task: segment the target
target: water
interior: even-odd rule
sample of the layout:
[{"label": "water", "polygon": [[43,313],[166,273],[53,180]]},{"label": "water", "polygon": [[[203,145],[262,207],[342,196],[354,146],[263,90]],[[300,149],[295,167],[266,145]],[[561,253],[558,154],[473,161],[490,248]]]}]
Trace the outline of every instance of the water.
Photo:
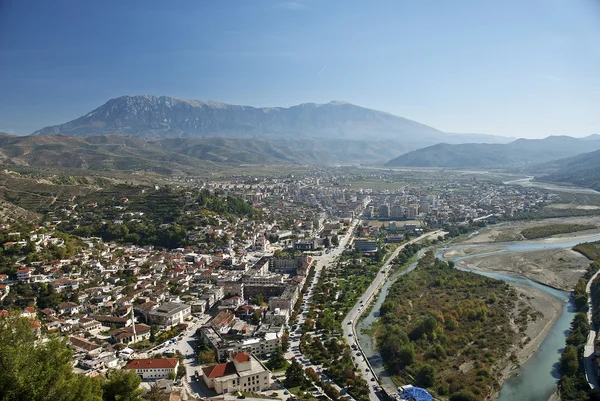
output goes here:
[{"label": "water", "polygon": [[[390,376],[383,366],[383,361],[380,354],[376,351],[371,336],[362,331],[370,328],[380,315],[380,308],[386,297],[390,286],[395,282],[397,278],[415,269],[418,262],[414,262],[407,268],[400,272],[396,273],[389,277],[381,289],[376,302],[368,315],[364,316],[357,325],[358,341],[359,341],[364,354],[368,359],[374,371],[386,387],[396,388]],[[418,254],[420,257],[422,250]]]},{"label": "water", "polygon": [[560,192],[582,193],[585,194],[600,194],[600,192],[593,190],[594,189],[572,186],[565,186],[542,182],[532,181],[534,179],[533,175],[528,177],[514,180],[503,182],[503,184],[508,185],[520,185],[526,187],[534,187]]},{"label": "water", "polygon": [[[575,308],[568,292],[557,290],[523,277],[497,273],[474,271],[472,272],[514,284],[530,286],[545,292],[559,299],[565,303],[562,313],[552,327],[536,353],[523,365],[519,369],[518,374],[505,382],[501,390],[498,401],[530,401],[547,400],[556,390],[559,377],[557,368],[560,355],[565,345],[565,340],[570,328],[570,324],[575,314]],[[376,303],[368,315],[363,318],[358,324],[359,332],[358,339],[365,354],[384,385],[395,387],[390,377],[384,369],[381,357],[374,349],[372,340],[369,335],[363,333],[363,329],[369,329],[378,317],[381,304],[385,301],[389,288],[398,277],[411,271],[417,266],[414,262],[409,268],[390,277],[381,290]],[[501,246],[500,250],[476,253],[458,258],[446,259],[457,262],[471,257],[488,255],[503,252],[519,252],[543,249],[569,248],[582,242],[600,241],[600,234],[594,234],[585,237],[565,238],[561,241],[552,242],[544,241],[528,241],[505,243],[492,243],[472,245],[472,247],[493,246]],[[436,256],[441,258],[444,253],[452,249],[466,246],[456,246],[437,250]],[[462,270],[471,270],[460,267],[456,267]]]}]

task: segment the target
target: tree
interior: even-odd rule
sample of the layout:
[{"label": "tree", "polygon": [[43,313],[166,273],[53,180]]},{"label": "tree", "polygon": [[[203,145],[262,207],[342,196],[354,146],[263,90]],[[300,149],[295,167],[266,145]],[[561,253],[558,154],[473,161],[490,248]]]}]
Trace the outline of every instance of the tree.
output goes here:
[{"label": "tree", "polygon": [[138,387],[141,382],[141,378],[132,370],[123,369],[110,372],[108,379],[102,384],[103,395],[102,397],[104,401],[143,401],[142,395],[144,391]]},{"label": "tree", "polygon": [[207,350],[203,351],[198,354],[198,363],[201,364],[210,364],[216,362],[216,357],[215,352],[212,348]]},{"label": "tree", "polygon": [[287,388],[294,387],[298,386],[302,384],[306,381],[305,375],[303,370],[299,363],[294,359],[291,364],[286,371],[286,378],[284,382]]},{"label": "tree", "polygon": [[399,350],[394,361],[398,366],[401,369],[414,363],[416,359],[414,347],[412,343],[408,343],[399,349]]},{"label": "tree", "polygon": [[309,379],[314,382],[318,382],[320,378],[316,371],[312,368],[310,367],[305,370],[305,372],[306,374]]},{"label": "tree", "polygon": [[577,348],[572,345],[567,345],[564,350],[561,356],[560,361],[560,371],[562,375],[573,376],[577,372],[579,365],[578,361]]},{"label": "tree", "polygon": [[337,247],[339,244],[338,236],[337,235],[333,235],[331,239],[331,243],[332,245]]},{"label": "tree", "polygon": [[144,399],[147,401],[168,401],[169,397],[168,395],[161,391],[157,384],[155,383],[150,386],[150,387],[149,391],[144,395]]},{"label": "tree", "polygon": [[286,353],[289,348],[289,333],[286,329],[282,338],[281,345],[281,350]]},{"label": "tree", "polygon": [[168,375],[168,378],[171,380],[175,380],[177,375],[174,371],[170,371]]},{"label": "tree", "polygon": [[462,390],[453,394],[452,395],[449,400],[452,401],[477,401],[478,398],[470,391],[468,390]]},{"label": "tree", "polygon": [[434,367],[428,364],[423,364],[419,369],[417,373],[416,378],[420,385],[424,387],[433,387],[435,383],[436,371]]},{"label": "tree", "polygon": [[2,350],[0,354],[0,392],[2,401],[22,401],[54,400],[61,401],[102,401],[102,392],[99,380],[74,374],[72,370],[72,353],[62,338],[55,337],[44,343],[36,343],[36,337],[30,328],[28,319],[14,316],[10,316],[0,320],[0,346]]},{"label": "tree", "polygon": [[153,343],[156,341],[156,334],[158,330],[158,328],[156,325],[152,325],[151,328],[150,332],[150,336],[149,340],[152,344]]},{"label": "tree", "polygon": [[282,349],[278,346],[276,349],[271,355],[268,361],[267,362],[267,366],[268,366],[270,370],[276,370],[281,368],[285,366],[286,360],[283,355]]}]

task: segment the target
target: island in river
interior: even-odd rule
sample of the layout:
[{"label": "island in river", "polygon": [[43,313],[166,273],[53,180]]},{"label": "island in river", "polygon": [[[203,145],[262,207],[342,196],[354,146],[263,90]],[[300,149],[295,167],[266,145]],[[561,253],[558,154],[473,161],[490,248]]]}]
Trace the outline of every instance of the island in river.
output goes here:
[{"label": "island in river", "polygon": [[387,297],[380,310],[381,317],[375,325],[374,330],[380,352],[388,371],[398,384],[412,383],[427,387],[439,397],[446,398],[468,397],[462,399],[485,400],[496,395],[505,379],[525,360],[534,353],[546,332],[561,312],[563,303],[544,293],[533,296],[530,288],[525,289],[477,274],[455,269],[452,262],[448,263],[435,259],[433,251],[429,251],[422,257],[414,271],[400,278],[391,286]]}]

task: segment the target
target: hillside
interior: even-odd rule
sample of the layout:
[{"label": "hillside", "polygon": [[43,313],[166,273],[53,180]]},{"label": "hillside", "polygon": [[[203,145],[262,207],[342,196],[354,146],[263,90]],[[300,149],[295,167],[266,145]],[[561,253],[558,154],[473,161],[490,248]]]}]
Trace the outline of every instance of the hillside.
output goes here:
[{"label": "hillside", "polygon": [[539,177],[536,175],[536,180],[556,183],[559,184],[567,184],[590,188],[600,191],[600,149],[596,151],[582,154],[545,163],[534,166],[531,171],[535,173],[550,173]]},{"label": "hillside", "polygon": [[124,135],[104,135],[85,137],[78,137],[63,135],[44,135],[23,137],[5,134],[0,134],[0,163],[9,166],[27,166],[43,168],[63,168],[99,171],[150,171],[161,174],[172,174],[176,172],[194,172],[218,169],[228,166],[247,164],[328,164],[356,162],[362,160],[375,160],[388,159],[394,154],[389,150],[381,151],[385,144],[371,141],[350,140],[341,142],[334,139],[317,139],[269,141],[250,139],[220,138],[168,138],[157,140],[152,140]]},{"label": "hillside", "polygon": [[167,138],[225,138],[267,141],[275,147],[273,156],[280,158],[278,151],[308,152],[307,160],[315,160],[321,163],[382,163],[401,153],[442,142],[457,143],[478,141],[494,143],[507,142],[509,138],[479,134],[448,134],[423,124],[387,113],[342,102],[332,102],[325,104],[307,103],[287,108],[281,107],[258,108],[247,106],[230,105],[216,102],[179,99],[166,96],[143,96],[125,96],[110,100],[105,104],[81,117],[63,124],[44,128],[32,134],[36,136],[61,134],[82,137],[116,134],[124,134],[148,140],[159,140]]},{"label": "hillside", "polygon": [[534,164],[576,155],[586,151],[600,149],[600,140],[594,139],[575,138],[566,136],[551,136],[543,139],[519,139],[507,144],[466,144],[456,145],[443,143],[416,150],[402,155],[388,162],[386,166],[421,167],[474,168],[500,168],[513,167],[524,168]]}]

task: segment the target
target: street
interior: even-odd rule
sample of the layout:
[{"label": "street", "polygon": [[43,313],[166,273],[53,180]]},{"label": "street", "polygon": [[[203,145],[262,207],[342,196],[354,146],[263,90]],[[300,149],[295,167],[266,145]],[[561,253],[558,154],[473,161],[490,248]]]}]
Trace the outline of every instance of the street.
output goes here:
[{"label": "street", "polygon": [[[351,355],[358,367],[359,371],[363,373],[369,385],[370,394],[369,395],[372,401],[380,400],[376,393],[376,389],[380,384],[377,377],[373,373],[372,369],[366,357],[364,356],[356,339],[355,327],[357,320],[363,312],[363,308],[367,308],[373,297],[385,282],[389,274],[391,262],[395,259],[405,246],[430,237],[436,237],[442,234],[443,230],[438,230],[420,236],[400,246],[389,256],[373,281],[344,319],[342,325],[344,337],[348,339],[349,344],[356,344],[359,351],[357,356],[355,352]],[[375,377],[375,381],[370,380]]]}]

